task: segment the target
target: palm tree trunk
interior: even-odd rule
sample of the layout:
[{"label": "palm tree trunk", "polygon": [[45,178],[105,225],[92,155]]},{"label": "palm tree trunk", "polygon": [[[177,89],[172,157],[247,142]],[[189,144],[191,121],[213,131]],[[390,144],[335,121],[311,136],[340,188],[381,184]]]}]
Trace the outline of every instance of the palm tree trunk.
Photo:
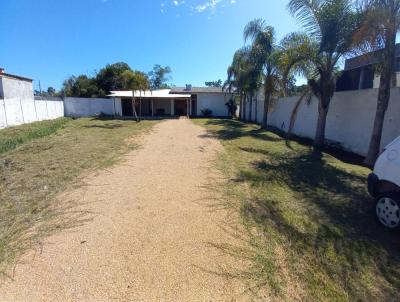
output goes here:
[{"label": "palm tree trunk", "polygon": [[291,114],[288,130],[287,135],[287,139],[290,139],[291,136],[293,131],[297,116],[300,106],[305,97],[305,93],[307,92],[304,92],[297,102],[296,102]]},{"label": "palm tree trunk", "polygon": [[133,112],[136,122],[139,122],[139,118],[137,114],[136,107],[136,102],[134,97],[133,96],[132,101]]},{"label": "palm tree trunk", "polygon": [[241,94],[240,93],[240,97],[239,112],[239,120],[242,120],[243,114],[243,99]]},{"label": "palm tree trunk", "polygon": [[246,99],[247,97],[245,93],[243,96],[243,121],[246,121],[246,104],[247,106],[246,102]]},{"label": "palm tree trunk", "polygon": [[328,106],[325,105],[330,103],[330,100],[326,102],[324,102],[320,100],[319,102],[318,115],[318,119],[316,132],[314,142],[314,146],[320,148],[318,147],[323,147],[325,142],[325,137],[326,121],[329,108],[329,104]]},{"label": "palm tree trunk", "polygon": [[253,104],[252,94],[250,94],[249,97],[249,107],[250,105],[249,110],[249,118],[248,118],[251,123],[252,121],[252,110],[253,112],[252,108],[253,110],[252,106],[253,108],[252,104],[253,106],[252,102]]},{"label": "palm tree trunk", "polygon": [[258,100],[256,96],[255,103],[255,122],[258,123]]},{"label": "palm tree trunk", "polygon": [[268,119],[269,109],[270,97],[269,93],[266,93],[265,97],[264,106],[264,114],[262,123],[262,127],[263,129],[267,129],[268,127]]},{"label": "palm tree trunk", "polygon": [[383,65],[383,71],[381,72],[380,85],[378,94],[377,107],[374,123],[371,139],[367,156],[364,163],[370,167],[373,167],[378,156],[380,149],[384,122],[385,116],[389,103],[391,91],[391,85],[393,73],[393,69],[395,65],[395,49],[396,33],[392,34],[390,37],[388,34],[386,53],[385,60],[387,63]]},{"label": "palm tree trunk", "polygon": [[388,74],[381,74],[380,85],[378,96],[377,107],[371,139],[367,156],[365,160],[365,164],[371,167],[373,166],[379,153],[380,149],[382,135],[385,116],[387,110],[390,97],[390,86],[391,80],[387,76]]}]

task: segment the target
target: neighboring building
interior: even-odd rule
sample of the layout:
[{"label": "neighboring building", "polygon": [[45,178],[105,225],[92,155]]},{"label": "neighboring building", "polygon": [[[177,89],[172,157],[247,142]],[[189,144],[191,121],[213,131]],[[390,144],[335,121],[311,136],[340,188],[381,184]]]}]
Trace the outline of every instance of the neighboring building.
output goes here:
[{"label": "neighboring building", "polygon": [[[149,91],[137,91],[133,94],[136,100],[136,111],[138,115],[143,117],[184,116],[193,117],[202,115],[203,110],[208,109],[212,111],[212,116],[225,117],[229,116],[228,108],[225,105],[231,95],[223,92],[222,88],[208,87],[194,87],[188,85],[184,88],[178,88]],[[112,91],[109,97],[118,98],[116,105],[116,112],[122,112],[122,116],[131,117],[134,115],[132,98],[133,99],[132,91]],[[120,111],[118,107],[122,107]]]},{"label": "neighboring building", "polygon": [[53,119],[64,116],[64,106],[62,98],[54,99],[35,99],[33,89],[33,80],[28,78],[7,73],[0,67],[0,129],[3,128],[38,121]]},{"label": "neighboring building", "polygon": [[223,91],[222,87],[193,87],[187,84],[185,88],[179,87],[171,89],[171,93],[176,94],[189,94],[191,97],[191,116],[202,116],[202,111],[208,109],[212,111],[212,116],[222,117],[226,117],[231,116],[226,105],[232,95]]},{"label": "neighboring building", "polygon": [[13,99],[32,100],[34,99],[33,90],[33,80],[28,78],[23,77],[6,73],[4,69],[0,68],[0,99]]},{"label": "neighboring building", "polygon": [[[366,89],[375,88],[379,88],[380,82],[380,76],[375,70],[376,65],[381,61],[381,55],[382,51],[376,51],[346,60],[344,69],[343,73],[337,82],[337,91],[344,91]],[[395,68],[396,74],[396,87],[400,87],[400,44],[396,44],[396,64]]]}]

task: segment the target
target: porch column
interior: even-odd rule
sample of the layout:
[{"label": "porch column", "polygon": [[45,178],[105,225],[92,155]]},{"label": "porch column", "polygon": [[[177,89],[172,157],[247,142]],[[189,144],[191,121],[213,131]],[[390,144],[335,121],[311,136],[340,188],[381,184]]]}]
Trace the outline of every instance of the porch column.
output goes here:
[{"label": "porch column", "polygon": [[142,117],[142,99],[139,99],[139,115],[141,119]]},{"label": "porch column", "polygon": [[154,101],[155,100],[151,99],[151,104],[152,118],[154,115]]},{"label": "porch column", "polygon": [[359,85],[358,89],[360,90],[363,89],[364,80],[365,76],[365,73],[366,71],[364,67],[362,67],[360,72]]},{"label": "porch column", "polygon": [[187,99],[187,118],[191,117],[190,116],[190,114],[189,109],[190,111],[189,99]]},{"label": "porch column", "polygon": [[171,106],[171,116],[174,116],[175,115],[174,108],[174,99],[172,99],[170,100]]}]

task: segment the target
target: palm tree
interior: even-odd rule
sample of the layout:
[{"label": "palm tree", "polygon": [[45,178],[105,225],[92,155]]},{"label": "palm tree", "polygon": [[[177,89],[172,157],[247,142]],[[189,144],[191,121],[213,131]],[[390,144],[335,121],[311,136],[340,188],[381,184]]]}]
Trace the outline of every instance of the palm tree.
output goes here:
[{"label": "palm tree", "polygon": [[268,113],[271,102],[271,98],[275,90],[276,92],[277,77],[276,58],[277,60],[275,41],[275,31],[273,27],[266,25],[265,21],[260,19],[256,19],[247,24],[244,31],[244,38],[246,42],[249,38],[252,41],[251,52],[254,62],[254,72],[264,75],[264,115],[262,125],[263,128],[267,128],[268,124]]},{"label": "palm tree", "polygon": [[132,103],[133,111],[136,121],[139,122],[140,118],[137,113],[136,107],[137,103],[137,99],[135,97],[135,91],[139,91],[140,93],[144,92],[149,89],[150,85],[149,86],[149,81],[147,75],[141,72],[137,71],[133,71],[127,70],[129,71],[125,71],[122,75],[124,87],[124,89],[128,89],[132,91]]},{"label": "palm tree", "polygon": [[382,57],[377,70],[380,74],[380,83],[378,95],[377,106],[372,134],[368,152],[365,162],[368,166],[373,166],[379,153],[381,142],[384,121],[390,98],[392,82],[395,72],[396,35],[400,28],[400,0],[364,0],[361,6],[361,14],[363,18],[360,27],[355,36],[355,42],[360,45],[361,43],[362,49],[368,51],[379,50],[378,54]]},{"label": "palm tree", "polygon": [[275,31],[273,27],[266,25],[266,22],[260,19],[252,20],[245,28],[244,33],[245,41],[251,38],[251,54],[255,67],[255,71],[263,78],[264,98],[264,112],[262,124],[263,129],[268,127],[268,116],[269,110],[275,100],[279,97],[286,96],[289,82],[294,80],[294,75],[299,72],[298,64],[300,65],[298,58],[294,56],[295,52],[290,52],[288,46],[292,46],[289,42],[295,39],[298,35],[293,35],[286,37],[278,46],[275,42]]},{"label": "palm tree", "polygon": [[288,7],[291,13],[302,22],[309,35],[307,43],[303,45],[303,50],[307,50],[298,59],[313,68],[313,77],[308,80],[309,88],[319,101],[318,110],[318,118],[314,144],[317,148],[323,146],[325,141],[325,136],[326,120],[331,100],[335,91],[336,81],[336,71],[339,60],[351,50],[353,36],[356,29],[357,15],[354,11],[352,1],[350,0],[290,0]]},{"label": "palm tree", "polygon": [[233,89],[240,97],[240,118],[246,120],[246,101],[250,95],[254,95],[257,88],[257,77],[259,75],[255,72],[254,65],[250,58],[252,58],[250,53],[251,49],[248,47],[243,47],[235,52],[231,66],[229,66],[227,73],[227,79],[223,85],[223,89],[232,92]]}]

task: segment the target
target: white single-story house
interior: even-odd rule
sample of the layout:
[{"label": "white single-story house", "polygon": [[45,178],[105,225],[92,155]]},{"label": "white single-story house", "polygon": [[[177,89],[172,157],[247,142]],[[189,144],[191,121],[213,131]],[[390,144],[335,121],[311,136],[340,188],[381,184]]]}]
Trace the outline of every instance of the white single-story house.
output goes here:
[{"label": "white single-story house", "polygon": [[230,116],[226,103],[232,95],[225,92],[221,88],[213,87],[194,87],[188,85],[184,88],[177,88],[148,91],[135,91],[133,96],[132,91],[111,91],[110,97],[115,99],[116,112],[120,113],[125,117],[130,117],[134,116],[133,105],[133,98],[136,102],[136,113],[143,118],[150,117],[181,116],[194,117],[203,115],[204,110],[208,109],[212,116],[225,117]]}]

